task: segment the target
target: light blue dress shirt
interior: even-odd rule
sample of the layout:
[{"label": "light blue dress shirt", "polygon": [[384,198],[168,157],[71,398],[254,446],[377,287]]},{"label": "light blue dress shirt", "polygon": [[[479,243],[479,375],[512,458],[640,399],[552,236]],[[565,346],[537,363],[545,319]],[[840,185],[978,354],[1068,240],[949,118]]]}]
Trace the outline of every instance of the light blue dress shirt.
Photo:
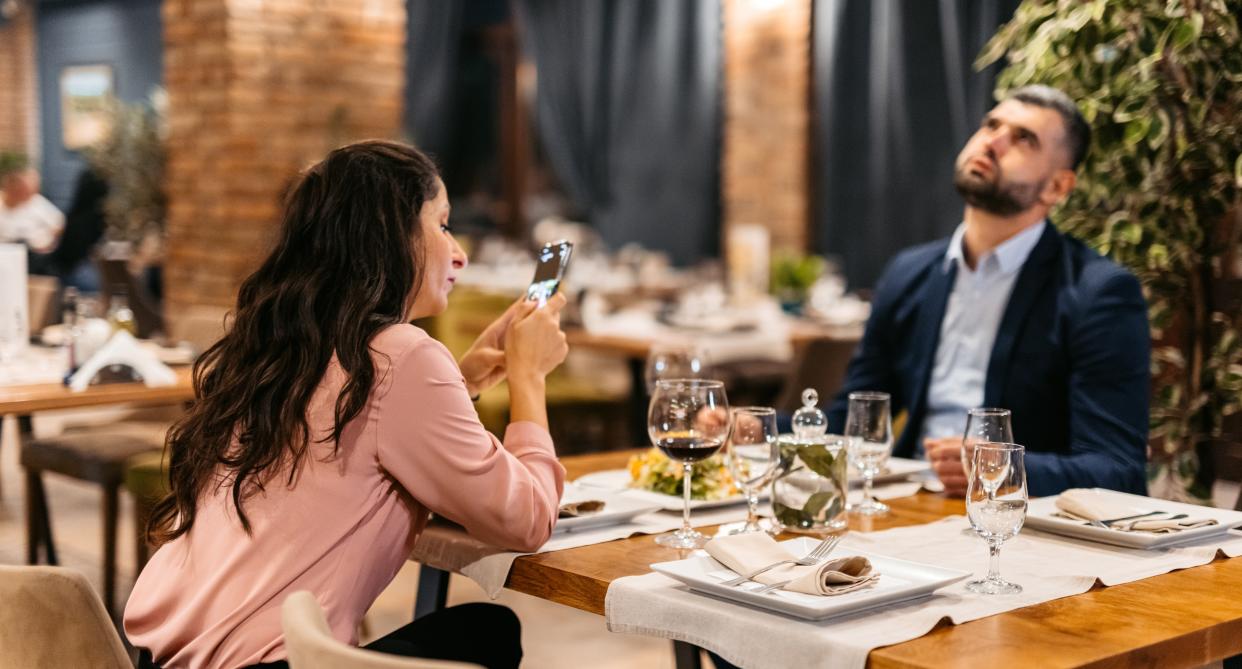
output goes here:
[{"label": "light blue dress shirt", "polygon": [[[968,410],[982,405],[988,364],[999,327],[1020,269],[1039,240],[1047,223],[1042,221],[1017,234],[977,260],[976,269],[972,271],[966,262],[963,247],[965,224],[959,224],[949,244],[941,269],[947,274],[955,263],[957,267],[954,285],[948,298],[928,388],[927,411],[923,426],[922,438],[935,438],[963,435]],[[922,439],[916,446],[916,457],[923,457]]]}]

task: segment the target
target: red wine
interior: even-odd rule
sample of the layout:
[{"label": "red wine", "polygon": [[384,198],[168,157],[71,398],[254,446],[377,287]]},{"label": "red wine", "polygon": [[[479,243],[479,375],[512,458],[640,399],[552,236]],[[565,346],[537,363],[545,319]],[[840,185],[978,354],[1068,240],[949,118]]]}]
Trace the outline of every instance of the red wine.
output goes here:
[{"label": "red wine", "polygon": [[680,462],[697,462],[707,458],[717,453],[723,445],[723,439],[719,439],[703,437],[667,437],[657,440],[656,446],[671,459]]}]

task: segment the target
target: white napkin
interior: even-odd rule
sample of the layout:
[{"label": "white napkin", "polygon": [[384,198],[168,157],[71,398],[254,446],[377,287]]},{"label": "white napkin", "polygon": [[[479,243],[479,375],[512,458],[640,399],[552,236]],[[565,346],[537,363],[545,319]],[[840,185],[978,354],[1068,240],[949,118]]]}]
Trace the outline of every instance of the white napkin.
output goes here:
[{"label": "white napkin", "polygon": [[[813,595],[838,595],[870,586],[881,576],[874,571],[869,560],[860,556],[849,556],[829,560],[813,566],[785,565],[771,569],[752,579],[766,585],[789,581],[782,589]],[[747,574],[771,564],[800,557],[791,554],[766,533],[752,533],[715,537],[703,547],[713,558],[738,574]]]},{"label": "white napkin", "polygon": [[[1137,515],[1146,512],[1104,491],[1093,489],[1071,489],[1063,492],[1056,498],[1055,505],[1059,511],[1071,516],[1085,520],[1105,520]],[[1122,531],[1138,531],[1162,534],[1218,524],[1215,519],[1196,519],[1192,518],[1174,519],[1169,517],[1176,514],[1166,513],[1128,521],[1110,523],[1110,528]]]},{"label": "white napkin", "polygon": [[128,331],[118,330],[103,347],[93,355],[71,376],[68,384],[71,390],[78,392],[85,390],[98,372],[106,366],[119,364],[131,367],[141,375],[146,386],[153,387],[174,385],[177,379],[176,374],[153,353],[144,349]]}]

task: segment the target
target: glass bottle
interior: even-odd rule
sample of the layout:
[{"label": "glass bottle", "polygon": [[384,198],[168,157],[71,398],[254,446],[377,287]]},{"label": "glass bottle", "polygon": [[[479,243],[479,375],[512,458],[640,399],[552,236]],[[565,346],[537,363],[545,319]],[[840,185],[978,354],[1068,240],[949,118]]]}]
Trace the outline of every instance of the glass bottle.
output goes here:
[{"label": "glass bottle", "polygon": [[129,307],[126,292],[113,293],[109,303],[107,318],[114,332],[121,330],[125,330],[136,336],[136,326],[133,313]]}]

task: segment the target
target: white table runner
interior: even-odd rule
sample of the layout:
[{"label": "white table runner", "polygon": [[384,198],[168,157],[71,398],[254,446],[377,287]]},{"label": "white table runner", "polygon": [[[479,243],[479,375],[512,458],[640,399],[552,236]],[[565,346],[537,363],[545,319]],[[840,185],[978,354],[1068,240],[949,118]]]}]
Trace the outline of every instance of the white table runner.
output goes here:
[{"label": "white table runner", "polygon": [[[1003,547],[1001,554],[1001,576],[1024,586],[1021,595],[983,596],[965,590],[964,581],[945,588],[930,598],[819,622],[801,620],[696,593],[668,577],[656,573],[614,580],[607,593],[605,617],[609,631],[683,640],[716,652],[732,663],[752,669],[799,667],[864,667],[871,649],[919,638],[945,619],[956,624],[1088,591],[1098,580],[1107,587],[1210,562],[1221,553],[1228,557],[1242,556],[1242,533],[1237,532],[1183,546],[1153,551],[1113,547],[1026,530]],[[981,576],[987,569],[987,545],[972,532],[965,518],[958,516],[927,524],[871,533],[850,533],[833,554],[840,555],[859,549],[938,566],[971,571]]]},{"label": "white table runner", "polygon": [[[410,559],[438,568],[460,573],[472,579],[494,600],[503,589],[514,560],[529,553],[509,552],[470,537],[460,526],[448,523],[433,522],[421,533]],[[628,523],[554,534],[536,553],[543,553],[597,544],[638,535],[657,534],[679,528],[682,522],[681,513],[656,512],[639,516]],[[693,511],[691,518],[692,525],[699,527],[742,521],[747,517],[744,503],[723,508]],[[873,495],[881,500],[913,495],[920,487],[919,482],[901,482],[874,488]],[[861,491],[851,491],[850,502],[861,501]]]}]

